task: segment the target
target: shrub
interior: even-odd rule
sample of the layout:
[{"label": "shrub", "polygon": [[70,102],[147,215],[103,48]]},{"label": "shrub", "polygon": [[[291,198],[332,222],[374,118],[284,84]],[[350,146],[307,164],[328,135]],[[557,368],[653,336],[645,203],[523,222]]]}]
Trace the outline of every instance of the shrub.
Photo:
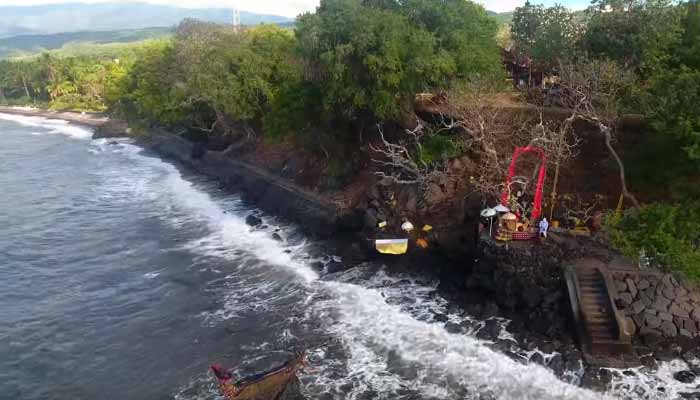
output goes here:
[{"label": "shrub", "polygon": [[680,273],[694,280],[700,280],[700,249],[698,245],[700,241],[700,205],[695,202],[689,202],[684,204],[672,205],[658,203],[645,206],[637,210],[633,210],[622,216],[611,214],[607,216],[605,223],[605,231],[612,246],[618,249],[624,254],[637,260],[642,252],[651,258],[655,264],[669,271]]}]

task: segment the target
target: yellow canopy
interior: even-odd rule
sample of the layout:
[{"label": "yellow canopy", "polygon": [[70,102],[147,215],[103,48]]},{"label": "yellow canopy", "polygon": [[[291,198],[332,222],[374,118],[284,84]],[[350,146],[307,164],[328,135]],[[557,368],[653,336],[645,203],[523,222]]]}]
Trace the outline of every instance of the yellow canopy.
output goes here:
[{"label": "yellow canopy", "polygon": [[375,246],[378,252],[384,254],[401,255],[406,253],[408,249],[408,239],[387,239],[383,240],[375,240]]}]

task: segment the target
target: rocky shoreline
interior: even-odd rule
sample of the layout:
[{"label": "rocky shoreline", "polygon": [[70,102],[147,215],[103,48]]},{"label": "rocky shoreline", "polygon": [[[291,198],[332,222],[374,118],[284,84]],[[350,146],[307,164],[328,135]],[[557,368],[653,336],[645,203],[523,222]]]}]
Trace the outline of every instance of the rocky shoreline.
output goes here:
[{"label": "rocky shoreline", "polygon": [[[252,165],[238,161],[225,152],[209,151],[166,131],[154,129],[149,133],[135,137],[136,143],[154,153],[219,181],[224,188],[244,194],[244,198],[263,210],[297,223],[307,232],[325,239],[329,253],[339,255],[341,259],[319,267],[330,273],[342,271],[369,261],[379,261],[387,265],[388,272],[413,275],[439,282],[438,293],[468,315],[480,321],[478,328],[451,325],[445,316],[436,316],[436,320],[446,322],[446,329],[455,333],[471,331],[479,338],[491,342],[493,348],[520,362],[532,362],[548,367],[563,380],[602,391],[608,388],[612,379],[611,370],[584,366],[582,354],[577,345],[562,269],[566,263],[591,253],[593,248],[602,257],[612,257],[591,241],[561,239],[531,246],[512,246],[507,249],[488,240],[467,241],[459,253],[414,249],[408,256],[388,257],[375,254],[367,237],[365,209],[358,213],[341,213],[333,202]],[[700,368],[697,337],[681,339],[656,334],[656,319],[664,319],[658,310],[654,316],[639,308],[642,301],[646,308],[655,304],[640,287],[641,280],[622,274],[618,281],[625,283],[625,290],[619,290],[618,305],[636,322],[641,333],[635,343],[645,367],[653,370],[659,362],[683,358],[689,368],[676,378],[680,381],[700,381]],[[95,138],[108,138],[128,136],[129,132],[125,123],[101,115],[54,112],[0,107],[0,112],[29,116],[61,119],[96,128]],[[673,322],[677,333],[690,327],[686,320],[693,321],[693,311],[685,298],[694,299],[674,286],[675,318]],[[246,222],[255,227],[261,222],[253,217]],[[473,227],[479,226],[477,217],[470,213]],[[504,339],[504,325],[512,337]],[[665,294],[657,283],[653,290]],[[628,282],[629,278],[636,285],[633,291]],[[672,304],[670,300],[664,312],[669,312]],[[679,316],[677,308],[686,313]]]}]

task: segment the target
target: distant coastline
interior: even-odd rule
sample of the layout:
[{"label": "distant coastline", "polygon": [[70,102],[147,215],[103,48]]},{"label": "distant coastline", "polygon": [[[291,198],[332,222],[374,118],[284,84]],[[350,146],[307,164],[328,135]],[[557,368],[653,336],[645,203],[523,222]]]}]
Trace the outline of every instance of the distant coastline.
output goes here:
[{"label": "distant coastline", "polygon": [[57,111],[27,107],[14,107],[0,106],[0,113],[27,116],[39,117],[64,120],[69,122],[92,127],[99,127],[110,121],[110,119],[107,115],[100,113]]}]

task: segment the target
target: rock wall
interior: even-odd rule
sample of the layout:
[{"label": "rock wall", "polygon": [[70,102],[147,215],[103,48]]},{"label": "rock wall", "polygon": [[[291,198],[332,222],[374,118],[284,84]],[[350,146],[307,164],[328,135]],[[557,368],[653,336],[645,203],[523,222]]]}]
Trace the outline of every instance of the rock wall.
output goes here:
[{"label": "rock wall", "polygon": [[627,271],[612,273],[617,290],[616,302],[618,309],[634,322],[637,335],[641,336],[652,335],[674,338],[682,337],[690,339],[700,337],[700,290],[692,284],[685,282],[679,282],[673,275],[641,271]]},{"label": "rock wall", "polygon": [[254,203],[260,208],[280,216],[297,222],[311,233],[327,236],[344,229],[347,225],[345,216],[341,215],[333,204],[321,197],[296,186],[287,181],[254,166],[235,159],[233,155],[222,152],[208,151],[180,137],[162,130],[155,130],[146,135],[138,137],[137,143],[166,158],[174,160],[203,174],[219,180],[223,185],[236,188],[243,192],[246,199]]}]

